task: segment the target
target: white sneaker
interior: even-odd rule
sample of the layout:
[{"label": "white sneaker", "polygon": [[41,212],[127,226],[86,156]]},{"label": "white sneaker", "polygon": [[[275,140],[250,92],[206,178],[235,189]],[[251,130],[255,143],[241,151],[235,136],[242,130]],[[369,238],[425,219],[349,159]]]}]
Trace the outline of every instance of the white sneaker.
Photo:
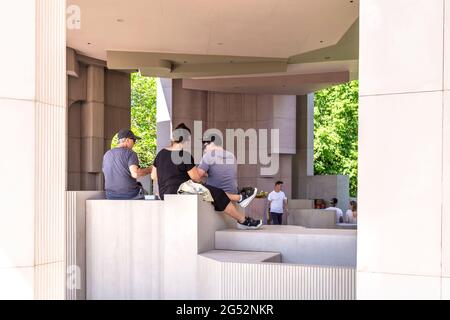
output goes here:
[{"label": "white sneaker", "polygon": [[243,188],[241,192],[242,200],[239,202],[237,203],[243,208],[245,208],[255,197],[257,193],[257,188],[253,188],[249,187],[247,188]]}]

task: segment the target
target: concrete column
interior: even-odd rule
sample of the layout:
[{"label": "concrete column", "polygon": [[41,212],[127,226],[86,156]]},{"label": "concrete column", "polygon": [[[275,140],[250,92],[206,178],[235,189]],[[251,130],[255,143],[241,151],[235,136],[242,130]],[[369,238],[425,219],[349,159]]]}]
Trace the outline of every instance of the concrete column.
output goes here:
[{"label": "concrete column", "polygon": [[105,96],[104,127],[105,146],[104,150],[105,152],[111,148],[112,139],[118,132],[121,128],[129,128],[131,125],[131,83],[130,74],[111,70],[105,70]]},{"label": "concrete column", "polygon": [[273,95],[273,109],[272,114],[273,128],[278,129],[280,138],[279,143],[279,154],[295,154],[296,150],[296,96],[292,95]]},{"label": "concrete column", "polygon": [[0,157],[0,170],[1,174],[0,197],[0,299],[10,298],[29,299],[65,299],[65,199],[66,177],[66,80],[65,15],[66,2],[62,0],[20,0],[11,2],[0,2],[0,38],[8,45],[3,48],[0,64],[0,126],[7,135],[4,139],[14,139],[18,145]]},{"label": "concrete column", "polygon": [[307,95],[297,96],[297,107],[296,114],[297,112],[296,125],[296,153],[293,157],[292,168],[293,194],[293,198],[299,198],[299,184],[302,177],[314,175],[314,93],[312,93]]},{"label": "concrete column", "polygon": [[448,91],[450,87],[449,65],[450,18],[449,1],[405,0],[360,1],[360,76],[358,216],[358,263],[357,294],[359,299],[373,298],[429,299],[450,298],[450,212],[449,208],[450,198],[450,102]]},{"label": "concrete column", "polygon": [[104,114],[105,108],[104,103],[105,81],[105,72],[103,67],[92,65],[87,66],[87,97],[81,108],[81,152],[82,156],[81,161],[81,188],[84,190],[100,190],[102,185],[101,181],[102,161],[104,150]]},{"label": "concrete column", "polygon": [[158,78],[157,81],[157,152],[166,147],[170,144],[172,128],[172,79]]}]

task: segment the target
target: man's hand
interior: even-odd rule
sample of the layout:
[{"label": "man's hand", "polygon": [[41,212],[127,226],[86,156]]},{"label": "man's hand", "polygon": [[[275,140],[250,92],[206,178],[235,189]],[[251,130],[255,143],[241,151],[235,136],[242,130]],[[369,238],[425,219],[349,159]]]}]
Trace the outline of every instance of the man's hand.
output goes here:
[{"label": "man's hand", "polygon": [[197,166],[198,173],[202,178],[204,177],[208,177],[208,175],[206,171],[198,167]]}]

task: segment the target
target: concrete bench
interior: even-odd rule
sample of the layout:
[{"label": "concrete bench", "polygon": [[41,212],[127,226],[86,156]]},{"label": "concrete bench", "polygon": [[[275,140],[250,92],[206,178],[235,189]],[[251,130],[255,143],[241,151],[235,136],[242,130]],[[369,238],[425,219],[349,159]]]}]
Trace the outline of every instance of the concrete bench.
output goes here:
[{"label": "concrete bench", "polygon": [[226,250],[212,250],[201,254],[201,256],[218,261],[223,262],[253,263],[271,262],[276,263],[281,263],[281,254],[274,252],[258,252]]},{"label": "concrete bench", "polygon": [[283,263],[287,263],[309,265],[356,267],[356,247],[357,242],[355,230],[323,229],[309,229],[298,226],[279,226],[265,225],[261,230],[245,231],[230,229],[216,231],[215,238],[215,248],[221,250],[268,251],[281,253]]},{"label": "concrete bench", "polygon": [[[86,200],[86,299],[276,299],[315,299],[322,297],[341,299],[354,299],[354,291],[356,252],[356,232],[352,230],[313,230],[295,226],[265,226],[260,230],[242,231],[235,229],[236,223],[225,217],[223,213],[215,212],[211,204],[194,195],[167,195],[165,201],[132,201]],[[296,280],[294,286],[290,279]]]}]

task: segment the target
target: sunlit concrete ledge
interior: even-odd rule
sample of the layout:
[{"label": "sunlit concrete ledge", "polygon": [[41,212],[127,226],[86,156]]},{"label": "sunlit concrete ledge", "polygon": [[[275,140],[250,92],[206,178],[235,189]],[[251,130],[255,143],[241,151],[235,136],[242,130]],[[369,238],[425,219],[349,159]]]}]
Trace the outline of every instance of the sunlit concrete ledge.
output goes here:
[{"label": "sunlit concrete ledge", "polygon": [[309,228],[331,229],[336,228],[336,214],[334,210],[316,209],[290,209],[289,214],[287,218],[287,223],[290,225],[294,225],[303,226]]},{"label": "sunlit concrete ledge", "polygon": [[320,229],[310,229],[299,226],[277,226],[267,225],[262,229],[251,232],[231,229],[216,231],[215,244],[216,249],[229,250],[268,251],[281,253],[283,263],[288,263],[308,265],[338,266],[347,267],[356,267],[356,230]]},{"label": "sunlit concrete ledge", "polygon": [[[124,201],[86,200],[86,299],[292,299],[355,299],[355,269],[356,233],[352,230],[316,230],[293,226],[265,226],[260,231],[236,231],[234,222],[213,210],[211,204],[204,202],[197,196],[168,195],[165,201]],[[283,245],[273,250],[266,244],[274,240]],[[233,244],[233,248],[223,248],[224,243]],[[247,247],[252,243],[261,243],[259,247]],[[305,237],[310,239],[303,243],[298,238]],[[336,257],[343,254],[342,262]],[[313,256],[321,257],[314,260]]]}]

